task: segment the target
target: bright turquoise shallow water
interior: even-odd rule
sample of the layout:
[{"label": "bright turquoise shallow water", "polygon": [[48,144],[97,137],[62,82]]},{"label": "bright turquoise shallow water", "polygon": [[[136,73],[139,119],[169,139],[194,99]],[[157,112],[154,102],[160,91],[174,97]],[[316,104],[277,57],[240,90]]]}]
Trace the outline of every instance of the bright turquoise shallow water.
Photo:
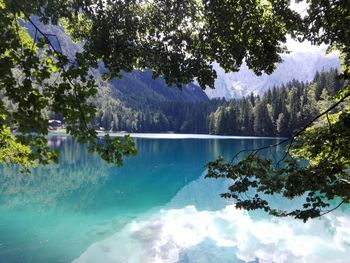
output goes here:
[{"label": "bright turquoise shallow water", "polygon": [[[1,168],[0,181],[0,262],[105,262],[195,262],[301,262],[348,262],[350,251],[350,217],[346,207],[322,219],[305,224],[289,219],[275,219],[258,212],[249,213],[235,209],[233,204],[220,198],[219,194],[225,190],[229,181],[203,179],[204,164],[220,155],[229,158],[240,149],[248,149],[270,144],[275,140],[266,139],[136,139],[139,154],[135,157],[128,159],[122,168],[117,168],[103,162],[98,156],[88,153],[84,147],[65,137],[55,137],[49,142],[54,146],[59,148],[61,153],[59,165],[37,169],[30,175],[16,174],[13,169],[6,167]],[[274,203],[283,206],[292,206],[296,204],[287,204],[275,197]]]}]

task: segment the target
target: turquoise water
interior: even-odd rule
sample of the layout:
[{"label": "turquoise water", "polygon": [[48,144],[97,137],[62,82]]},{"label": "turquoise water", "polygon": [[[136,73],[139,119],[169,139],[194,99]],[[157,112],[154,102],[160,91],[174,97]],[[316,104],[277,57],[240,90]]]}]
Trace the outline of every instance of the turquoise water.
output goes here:
[{"label": "turquoise water", "polygon": [[[61,154],[59,164],[34,170],[29,176],[15,173],[14,168],[2,167],[0,178],[0,262],[153,262],[331,262],[347,262],[350,251],[350,215],[345,207],[321,219],[311,221],[306,224],[290,219],[281,219],[271,218],[260,212],[250,213],[236,209],[232,203],[219,197],[230,183],[223,180],[204,179],[204,164],[220,155],[229,158],[240,149],[248,149],[274,143],[275,139],[190,139],[140,138],[136,139],[138,155],[127,160],[121,169],[107,164],[96,155],[88,153],[84,147],[67,137],[55,137],[50,140],[51,146],[59,148]],[[286,203],[275,197],[275,204],[292,207],[293,203]],[[278,158],[278,152],[272,153]]]}]

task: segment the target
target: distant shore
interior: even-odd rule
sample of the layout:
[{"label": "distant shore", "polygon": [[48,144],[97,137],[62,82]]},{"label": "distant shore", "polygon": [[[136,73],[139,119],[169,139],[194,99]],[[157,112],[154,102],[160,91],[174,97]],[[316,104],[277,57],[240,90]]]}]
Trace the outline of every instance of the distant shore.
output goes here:
[{"label": "distant shore", "polygon": [[[97,131],[99,136],[103,136],[107,134],[114,137],[122,137],[126,135],[130,135],[133,138],[157,139],[282,139],[279,137],[270,137],[248,136],[233,136],[221,135],[199,134],[192,134],[170,133],[139,133],[117,132],[107,132]],[[65,129],[60,129],[58,130],[50,131],[49,136],[71,136],[67,134]]]}]

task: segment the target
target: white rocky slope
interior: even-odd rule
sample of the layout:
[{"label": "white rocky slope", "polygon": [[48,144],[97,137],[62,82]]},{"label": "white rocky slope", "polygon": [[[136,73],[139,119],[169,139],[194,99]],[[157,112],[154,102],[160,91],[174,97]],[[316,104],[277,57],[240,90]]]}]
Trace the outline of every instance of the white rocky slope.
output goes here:
[{"label": "white rocky slope", "polygon": [[264,74],[259,77],[249,70],[247,66],[243,64],[239,72],[233,73],[225,73],[218,64],[214,64],[218,77],[215,83],[215,89],[206,89],[205,92],[209,98],[238,98],[249,94],[252,92],[256,94],[262,94],[268,89],[275,85],[279,85],[295,79],[301,81],[312,81],[317,70],[318,71],[326,71],[332,68],[336,68],[340,69],[340,62],[337,53],[332,53],[328,55],[325,55],[325,47],[314,47],[307,43],[301,43],[289,42],[287,45],[289,49],[293,53],[283,56],[283,61],[271,75]]}]

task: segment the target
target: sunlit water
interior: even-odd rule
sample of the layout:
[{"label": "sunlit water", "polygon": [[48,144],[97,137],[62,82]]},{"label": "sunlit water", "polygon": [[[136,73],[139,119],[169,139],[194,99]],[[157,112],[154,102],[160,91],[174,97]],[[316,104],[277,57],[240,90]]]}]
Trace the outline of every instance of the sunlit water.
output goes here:
[{"label": "sunlit water", "polygon": [[[274,139],[213,138],[203,137],[196,139],[191,136],[170,138],[137,138],[138,156],[127,160],[121,169],[107,164],[96,155],[88,153],[84,147],[65,137],[51,138],[51,145],[60,149],[61,154],[59,165],[37,169],[30,175],[17,174],[13,168],[2,167],[0,177],[0,262],[94,262],[101,263],[116,262],[120,263],[187,262],[199,263],[244,262],[350,262],[350,210],[344,207],[322,218],[304,223],[291,219],[278,219],[269,217],[261,212],[250,213],[236,209],[230,201],[220,198],[219,194],[227,189],[229,182],[224,180],[204,179],[205,163],[221,155],[228,158],[241,149],[249,149],[273,143]],[[286,208],[295,206],[297,201],[288,203],[276,197],[271,201]],[[272,155],[278,158],[278,152],[274,148]]]}]

